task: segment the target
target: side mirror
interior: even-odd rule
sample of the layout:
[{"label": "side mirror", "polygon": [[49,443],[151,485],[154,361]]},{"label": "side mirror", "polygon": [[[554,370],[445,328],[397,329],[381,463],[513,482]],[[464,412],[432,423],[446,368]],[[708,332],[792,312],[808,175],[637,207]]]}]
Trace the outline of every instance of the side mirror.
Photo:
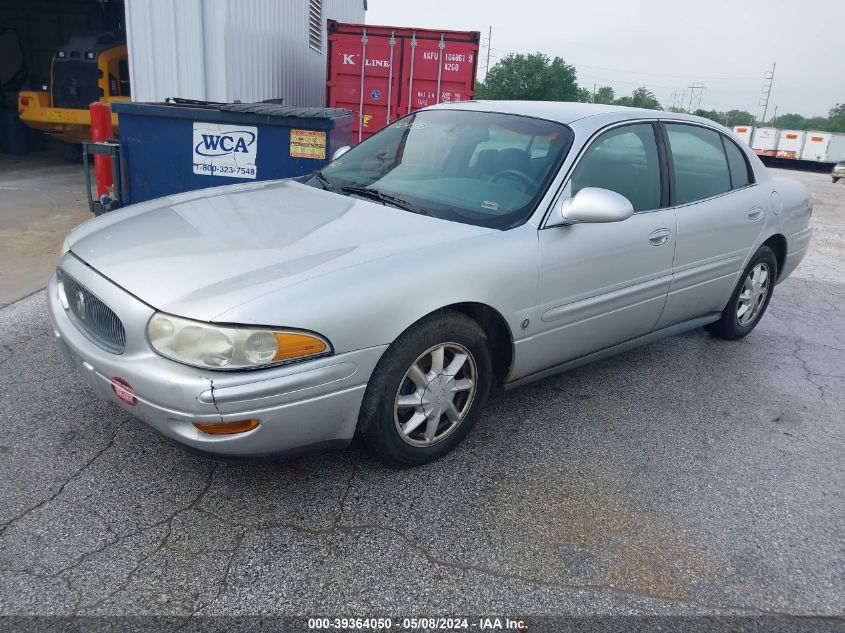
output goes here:
[{"label": "side mirror", "polygon": [[351,149],[351,146],[342,146],[335,151],[332,156],[332,161],[336,160]]},{"label": "side mirror", "polygon": [[557,213],[552,215],[546,226],[568,225],[580,223],[603,223],[623,221],[633,215],[633,206],[627,198],[615,192],[603,188],[587,187],[580,190],[574,197],[564,200],[561,204]]}]

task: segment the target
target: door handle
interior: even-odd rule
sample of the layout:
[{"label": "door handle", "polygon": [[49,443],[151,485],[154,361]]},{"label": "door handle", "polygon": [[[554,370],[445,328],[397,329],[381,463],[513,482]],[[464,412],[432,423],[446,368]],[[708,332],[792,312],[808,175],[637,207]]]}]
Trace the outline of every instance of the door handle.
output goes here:
[{"label": "door handle", "polygon": [[764,213],[763,209],[759,207],[754,207],[749,211],[748,215],[748,219],[752,221],[756,221],[762,217]]},{"label": "door handle", "polygon": [[665,244],[669,242],[671,235],[671,231],[666,228],[662,228],[654,231],[650,234],[649,239],[650,244],[654,246],[660,246]]}]

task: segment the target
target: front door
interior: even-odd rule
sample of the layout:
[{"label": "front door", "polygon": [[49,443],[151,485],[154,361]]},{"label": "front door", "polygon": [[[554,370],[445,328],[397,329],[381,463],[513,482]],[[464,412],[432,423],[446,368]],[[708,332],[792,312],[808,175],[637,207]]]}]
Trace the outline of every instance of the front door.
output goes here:
[{"label": "front door", "polygon": [[599,187],[618,192],[632,202],[635,214],[622,222],[600,224],[579,224],[546,228],[539,231],[538,321],[535,335],[523,343],[528,360],[521,373],[530,374],[643,335],[651,331],[660,317],[671,281],[676,231],[675,211],[668,207],[668,195],[663,182],[666,173],[664,157],[656,141],[654,124],[645,122],[612,128],[597,137],[578,162],[567,185],[568,195],[575,195],[583,187]]}]

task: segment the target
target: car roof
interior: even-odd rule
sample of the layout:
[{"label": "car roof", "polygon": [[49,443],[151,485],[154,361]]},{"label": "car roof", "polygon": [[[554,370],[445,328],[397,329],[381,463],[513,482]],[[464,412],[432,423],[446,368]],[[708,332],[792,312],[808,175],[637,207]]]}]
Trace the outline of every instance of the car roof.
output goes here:
[{"label": "car roof", "polygon": [[603,124],[630,119],[654,118],[690,121],[724,129],[721,125],[705,118],[687,114],[621,106],[574,102],[486,100],[474,100],[458,102],[442,103],[425,109],[455,109],[514,114],[535,117],[567,124],[591,117],[597,117],[601,120],[594,123]]}]

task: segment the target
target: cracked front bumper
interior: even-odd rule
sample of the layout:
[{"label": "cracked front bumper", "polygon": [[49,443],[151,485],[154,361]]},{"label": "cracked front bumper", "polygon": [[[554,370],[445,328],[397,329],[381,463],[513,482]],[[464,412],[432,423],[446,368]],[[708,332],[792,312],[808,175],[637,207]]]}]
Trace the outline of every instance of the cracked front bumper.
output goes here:
[{"label": "cracked front bumper", "polygon": [[[155,310],[118,287],[72,255],[65,254],[60,267],[112,308],[121,319],[126,331],[126,348],[122,354],[112,354],[94,343],[73,323],[73,318],[61,301],[56,275],[51,279],[47,291],[49,312],[55,335],[65,356],[90,385],[99,398],[117,405],[166,436],[194,450],[224,456],[250,457],[300,452],[312,447],[348,443],[354,434],[362,397],[373,369],[385,347],[370,348],[276,368],[243,372],[213,372],[183,365],[157,355],[146,341],[146,325]],[[192,424],[232,421],[257,418],[260,423],[256,429],[237,435],[211,435],[200,432]],[[111,385],[115,376],[132,385],[137,403],[132,405],[117,397]]]}]

